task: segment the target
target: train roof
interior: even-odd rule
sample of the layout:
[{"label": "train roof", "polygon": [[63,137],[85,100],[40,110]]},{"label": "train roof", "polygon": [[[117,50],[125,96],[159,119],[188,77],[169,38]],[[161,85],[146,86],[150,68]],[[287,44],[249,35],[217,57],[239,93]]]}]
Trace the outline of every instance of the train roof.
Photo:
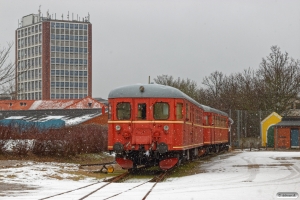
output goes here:
[{"label": "train roof", "polygon": [[108,97],[109,99],[118,98],[182,98],[187,100],[195,104],[206,112],[212,112],[218,114],[225,115],[223,116],[228,116],[228,114],[222,111],[200,104],[190,97],[184,93],[177,89],[170,86],[163,85],[157,84],[136,84],[132,85],[122,86],[114,89],[109,93]]}]

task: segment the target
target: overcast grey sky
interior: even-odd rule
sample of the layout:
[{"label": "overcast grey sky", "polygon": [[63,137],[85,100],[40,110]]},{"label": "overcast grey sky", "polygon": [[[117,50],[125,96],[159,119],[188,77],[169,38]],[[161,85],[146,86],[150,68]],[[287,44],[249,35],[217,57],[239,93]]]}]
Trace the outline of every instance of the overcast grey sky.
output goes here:
[{"label": "overcast grey sky", "polygon": [[[217,70],[229,75],[236,72],[240,72],[249,67],[257,69],[262,59],[270,53],[270,47],[275,44],[295,59],[300,59],[300,0],[213,0],[207,1],[199,0],[76,0],[0,0],[0,21],[1,29],[0,45],[5,46],[7,42],[14,42],[15,31],[18,27],[18,20],[24,16],[33,13],[38,14],[39,4],[44,17],[48,9],[50,14],[56,14],[56,18],[60,20],[63,13],[65,20],[68,11],[76,16],[84,17],[90,14],[90,20],[93,26],[93,97],[107,98],[109,91],[114,88],[119,86],[136,83],[147,83],[150,75],[152,80],[159,75],[165,74],[185,79],[189,78],[195,81],[200,85],[204,77]],[[14,51],[9,58],[14,61]]]}]

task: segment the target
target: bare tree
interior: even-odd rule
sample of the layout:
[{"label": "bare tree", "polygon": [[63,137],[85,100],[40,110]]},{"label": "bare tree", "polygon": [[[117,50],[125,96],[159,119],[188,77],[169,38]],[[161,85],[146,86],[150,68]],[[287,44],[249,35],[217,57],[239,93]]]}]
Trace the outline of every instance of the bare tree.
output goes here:
[{"label": "bare tree", "polygon": [[176,79],[175,80],[173,76],[165,75],[160,75],[156,77],[158,78],[154,78],[154,81],[158,84],[166,85],[174,87],[180,90],[189,96],[194,99],[196,99],[198,95],[198,87],[196,82],[192,80],[187,78],[186,80],[182,79],[179,77]]},{"label": "bare tree", "polygon": [[[8,47],[3,47],[2,49],[0,45],[0,89],[2,89],[1,93],[2,92],[6,92],[2,90],[6,88],[7,88],[7,86],[11,85],[13,80],[15,80],[15,66],[14,62],[8,61],[9,56],[11,49],[13,45],[12,43],[8,43]],[[10,86],[9,88],[11,88]]]},{"label": "bare tree", "polygon": [[283,53],[281,52],[279,47],[275,46],[271,46],[271,52],[267,58],[263,58],[258,71],[257,70],[257,75],[263,84],[261,86],[260,91],[264,97],[260,100],[264,103],[262,105],[264,110],[272,110],[276,111],[280,113],[286,110],[291,101],[291,100],[295,99],[300,90],[300,64],[299,60],[295,60],[289,57],[287,52]]}]

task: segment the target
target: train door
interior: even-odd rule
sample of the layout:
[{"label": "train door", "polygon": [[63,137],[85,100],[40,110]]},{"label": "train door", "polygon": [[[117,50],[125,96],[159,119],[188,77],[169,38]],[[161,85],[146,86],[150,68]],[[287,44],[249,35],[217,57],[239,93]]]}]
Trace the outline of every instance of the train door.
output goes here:
[{"label": "train door", "polygon": [[176,139],[174,136],[173,140],[173,144],[176,146],[182,146],[183,142],[183,135],[185,132],[185,125],[182,124],[184,123],[179,123],[184,121],[185,121],[184,109],[185,109],[184,105],[184,101],[181,99],[175,99],[175,101],[174,101],[176,109],[175,114],[175,119],[178,123],[174,123],[174,132],[176,135]]},{"label": "train door", "polygon": [[133,102],[132,112],[133,114],[133,126],[132,145],[137,145],[139,149],[143,149],[144,148],[148,145],[148,146],[151,145],[152,141],[151,129],[150,118],[150,100],[148,99],[134,99]]},{"label": "train door", "polygon": [[212,114],[210,115],[211,119],[211,124],[210,122],[211,130],[211,143],[214,144],[215,144],[215,116]]},{"label": "train door", "polygon": [[189,103],[189,102],[186,101],[185,104],[185,124],[184,129],[185,129],[183,138],[184,138],[183,146],[184,145],[189,145],[191,140],[191,130],[192,132],[191,125],[192,125],[191,120],[191,107]]},{"label": "train door", "polygon": [[191,121],[191,127],[190,138],[191,136],[190,144],[193,144],[195,141],[195,137],[194,122],[194,117],[195,119],[194,114],[195,111],[194,106],[191,106],[191,111],[190,115]]}]

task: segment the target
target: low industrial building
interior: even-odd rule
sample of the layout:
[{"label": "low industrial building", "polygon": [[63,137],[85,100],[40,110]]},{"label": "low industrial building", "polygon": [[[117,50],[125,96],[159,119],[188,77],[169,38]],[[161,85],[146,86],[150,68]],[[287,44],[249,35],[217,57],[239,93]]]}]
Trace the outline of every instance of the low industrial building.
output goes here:
[{"label": "low industrial building", "polygon": [[65,110],[59,109],[49,109],[45,110],[28,110],[6,111],[0,111],[0,126],[9,126],[20,129],[20,131],[27,129],[34,128],[41,130],[52,128],[60,128],[82,124],[92,124],[107,125],[107,116],[108,118],[107,112],[102,112],[106,110],[98,109],[69,109]]},{"label": "low industrial building", "polygon": [[21,130],[33,127],[37,128],[41,130],[52,128],[59,128],[81,124],[94,124],[107,125],[108,115],[107,105],[104,104],[90,97],[88,97],[81,99],[72,99],[50,100],[0,100],[0,126],[10,126],[17,127]]},{"label": "low industrial building", "polygon": [[274,148],[277,149],[286,149],[299,148],[299,143],[300,137],[299,139],[300,121],[300,117],[284,117],[281,122],[277,123],[274,127]]}]

